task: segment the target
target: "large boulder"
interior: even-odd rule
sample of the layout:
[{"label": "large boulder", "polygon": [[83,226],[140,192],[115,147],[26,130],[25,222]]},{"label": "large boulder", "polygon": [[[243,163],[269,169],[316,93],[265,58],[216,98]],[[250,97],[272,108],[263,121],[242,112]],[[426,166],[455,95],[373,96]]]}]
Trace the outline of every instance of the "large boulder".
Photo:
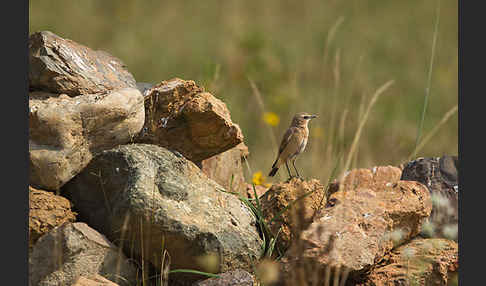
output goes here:
[{"label": "large boulder", "polygon": [[104,94],[86,94],[73,97],[63,94],[57,94],[41,92],[29,92],[29,142],[30,164],[30,184],[36,187],[51,190],[57,190],[85,167],[97,152],[130,142],[135,135],[140,131],[144,123],[144,110],[143,97],[137,89],[131,88],[126,88]]},{"label": "large boulder", "polygon": [[[249,209],[236,196],[226,193],[222,187],[208,178],[196,165],[177,153],[155,145],[143,144],[131,144],[117,147],[103,152],[91,161],[89,165],[63,188],[66,195],[72,200],[80,214],[81,218],[114,241],[119,242],[130,256],[147,259],[156,269],[160,269],[162,250],[166,249],[170,255],[172,268],[193,269],[218,273],[240,268],[249,270],[253,260],[259,257],[262,242],[257,231],[255,218]],[[206,268],[205,257],[213,257],[214,267]]]},{"label": "large boulder", "polygon": [[76,213],[71,210],[71,204],[68,199],[50,192],[35,189],[29,186],[29,251],[40,237],[56,227],[68,222],[74,222],[76,218]]},{"label": "large boulder", "polygon": [[210,178],[215,181],[228,191],[236,192],[245,197],[246,197],[246,185],[243,169],[243,164],[242,159],[248,155],[248,148],[244,143],[240,143],[238,146],[204,160],[201,163],[201,170]]},{"label": "large boulder", "polygon": [[116,246],[109,241],[102,235],[84,223],[67,223],[54,229],[40,238],[35,245],[32,254],[29,258],[29,285],[44,286],[71,285],[75,283],[81,276],[88,277],[98,274],[120,285],[136,285],[137,270]]},{"label": "large boulder", "polygon": [[70,40],[62,38],[49,31],[41,31],[31,35],[28,42],[29,48],[29,88],[32,90],[44,91],[52,93],[62,93],[71,96],[76,96],[80,94],[89,94],[102,93],[128,87],[136,88],[135,80],[131,74],[127,71],[124,64],[118,59],[103,51],[95,51],[87,47]]},{"label": "large boulder", "polygon": [[243,142],[243,135],[239,126],[231,121],[230,113],[224,103],[197,85],[192,81],[175,78],[146,89],[140,84],[139,89],[144,90],[145,106],[145,124],[142,131],[134,142],[153,144],[172,150],[177,151],[185,157],[199,165],[201,161],[230,149]]},{"label": "large boulder", "polygon": [[[395,247],[408,241],[420,232],[422,223],[430,214],[432,206],[428,190],[423,184],[411,181],[400,181],[400,169],[393,167],[377,167],[379,168],[353,170],[340,182],[336,192],[330,195],[326,207],[321,210],[319,217],[312,222],[307,229],[301,232],[298,240],[294,243],[286,254],[287,262],[293,265],[287,269],[297,269],[303,267],[311,270],[305,278],[310,279],[323,279],[326,269],[338,268],[346,271],[352,279],[358,277],[368,270]],[[322,276],[313,274],[322,272]]]},{"label": "large boulder", "polygon": [[392,251],[387,259],[383,261],[367,275],[365,281],[358,285],[363,286],[409,285],[448,285],[455,277],[457,280],[458,266],[458,247],[457,243],[451,240],[436,238],[429,239],[417,238],[408,243],[397,248]]}]

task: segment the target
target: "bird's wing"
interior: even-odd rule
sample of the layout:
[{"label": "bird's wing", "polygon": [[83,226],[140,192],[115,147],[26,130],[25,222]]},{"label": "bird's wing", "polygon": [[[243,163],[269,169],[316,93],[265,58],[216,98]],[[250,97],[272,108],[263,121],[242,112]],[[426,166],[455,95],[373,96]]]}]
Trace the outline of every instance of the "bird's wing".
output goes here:
[{"label": "bird's wing", "polygon": [[282,139],[279,149],[279,156],[282,152],[286,147],[290,141],[292,137],[295,133],[295,127],[288,128]]}]

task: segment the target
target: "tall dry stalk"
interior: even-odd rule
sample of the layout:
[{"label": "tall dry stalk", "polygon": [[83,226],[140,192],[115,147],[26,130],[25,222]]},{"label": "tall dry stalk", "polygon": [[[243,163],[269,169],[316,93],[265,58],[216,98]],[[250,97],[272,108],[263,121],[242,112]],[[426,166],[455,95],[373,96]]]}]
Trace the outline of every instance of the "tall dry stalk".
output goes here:
[{"label": "tall dry stalk", "polygon": [[390,87],[394,82],[394,80],[390,80],[383,85],[379,88],[376,91],[372,97],[363,116],[360,120],[359,125],[354,138],[345,164],[343,169],[344,171],[348,170],[349,167],[352,159],[357,147],[361,134],[363,128],[368,118],[371,109],[375,104],[380,95]]}]

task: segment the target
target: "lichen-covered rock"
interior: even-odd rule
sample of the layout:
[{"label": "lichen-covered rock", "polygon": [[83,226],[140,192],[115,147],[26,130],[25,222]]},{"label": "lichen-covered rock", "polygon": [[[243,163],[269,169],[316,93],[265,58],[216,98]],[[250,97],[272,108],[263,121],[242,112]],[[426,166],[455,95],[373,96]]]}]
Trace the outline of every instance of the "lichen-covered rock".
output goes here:
[{"label": "lichen-covered rock", "polygon": [[145,126],[134,142],[153,144],[178,152],[188,159],[199,165],[201,161],[228,150],[243,142],[243,135],[239,126],[231,121],[230,113],[224,103],[197,85],[192,81],[175,78],[156,85],[145,91]]},{"label": "lichen-covered rock", "polygon": [[88,94],[71,97],[64,94],[56,94],[41,92],[30,92],[29,97],[29,124],[30,184],[36,187],[51,190],[57,190],[85,167],[97,152],[130,142],[135,135],[140,131],[144,123],[144,110],[143,97],[137,89],[131,88],[126,88],[105,94]]},{"label": "lichen-covered rock", "polygon": [[[396,246],[408,241],[420,232],[422,223],[430,214],[432,206],[429,193],[426,187],[421,183],[409,181],[397,181],[399,174],[394,167],[383,167],[370,170],[366,169],[352,170],[342,181],[343,186],[330,196],[326,207],[320,212],[320,216],[311,223],[300,235],[299,239],[294,243],[286,254],[289,263],[294,266],[299,265],[311,265],[316,273],[323,273],[324,269],[337,268],[344,269],[349,272],[350,277],[357,277],[368,270]],[[311,279],[317,276],[308,274],[307,278]],[[315,279],[323,279],[320,275]]]},{"label": "lichen-covered rock", "polygon": [[40,238],[35,245],[29,260],[29,275],[30,285],[43,286],[71,285],[82,276],[89,277],[93,275],[98,274],[122,286],[136,285],[136,268],[127,259],[120,250],[102,235],[84,223],[67,223],[54,229]]},{"label": "lichen-covered rock", "polygon": [[239,145],[229,150],[206,159],[201,162],[201,170],[211,179],[215,181],[227,190],[238,193],[246,198],[246,186],[242,162],[242,157],[247,156],[248,152],[248,149],[244,143],[240,143]]},{"label": "lichen-covered rock", "polygon": [[[216,273],[223,272],[239,268],[250,270],[252,262],[259,257],[262,242],[257,231],[255,218],[251,212],[236,196],[225,193],[223,188],[209,178],[193,163],[159,146],[146,144],[131,144],[104,151],[98,156],[77,176],[62,189],[76,206],[84,220],[114,241],[122,243],[127,255],[147,259],[159,270],[163,246],[171,256],[171,268],[193,269]],[[211,257],[215,267],[207,268],[208,263],[204,262],[207,257]]]},{"label": "lichen-covered rock", "polygon": [[29,249],[31,249],[39,237],[47,233],[54,228],[68,222],[74,222],[76,218],[76,213],[71,210],[71,204],[68,199],[50,192],[35,189],[29,186]]},{"label": "lichen-covered rock", "polygon": [[129,87],[136,88],[135,80],[131,74],[125,69],[125,65],[118,59],[103,51],[95,51],[87,47],[70,40],[62,38],[49,31],[40,31],[32,34],[29,39],[29,86],[30,90],[44,91],[52,93],[62,93],[71,96],[76,96],[80,94],[87,94],[104,93],[118,89]]},{"label": "lichen-covered rock", "polygon": [[244,270],[238,269],[235,270],[219,274],[220,278],[211,278],[194,283],[193,286],[254,286],[255,280],[251,274]]},{"label": "lichen-covered rock", "polygon": [[367,275],[365,282],[359,283],[358,286],[376,286],[409,285],[450,285],[449,282],[458,272],[458,247],[457,243],[451,240],[437,238],[427,239],[418,238],[393,250],[388,258],[382,262]]},{"label": "lichen-covered rock", "polygon": [[459,164],[457,156],[444,156],[438,157],[419,158],[410,162],[405,165],[402,173],[401,180],[417,181],[423,184],[427,187],[431,194],[433,206],[431,214],[423,231],[423,235],[430,237],[443,237],[457,241],[458,223],[458,200],[459,196],[458,173],[458,168]]},{"label": "lichen-covered rock", "polygon": [[[292,241],[299,232],[306,229],[316,215],[320,207],[323,208],[326,202],[325,197],[325,187],[317,180],[303,181],[297,178],[293,178],[289,182],[283,183],[275,184],[260,197],[260,203],[262,207],[264,217],[274,236],[281,227],[277,242],[279,247],[286,250],[290,245]],[[291,205],[287,212],[283,210]],[[301,198],[297,203],[293,202]],[[273,219],[279,214],[279,218]]]}]

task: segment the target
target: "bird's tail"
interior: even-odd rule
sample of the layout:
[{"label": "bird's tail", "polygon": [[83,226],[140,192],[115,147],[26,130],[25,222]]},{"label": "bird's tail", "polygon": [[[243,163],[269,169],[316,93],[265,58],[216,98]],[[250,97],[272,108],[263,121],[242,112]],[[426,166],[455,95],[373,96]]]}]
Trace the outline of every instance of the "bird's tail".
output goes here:
[{"label": "bird's tail", "polygon": [[272,166],[272,169],[268,175],[269,177],[273,177],[276,173],[278,171],[279,167],[276,166],[278,161],[278,157],[277,159]]}]

